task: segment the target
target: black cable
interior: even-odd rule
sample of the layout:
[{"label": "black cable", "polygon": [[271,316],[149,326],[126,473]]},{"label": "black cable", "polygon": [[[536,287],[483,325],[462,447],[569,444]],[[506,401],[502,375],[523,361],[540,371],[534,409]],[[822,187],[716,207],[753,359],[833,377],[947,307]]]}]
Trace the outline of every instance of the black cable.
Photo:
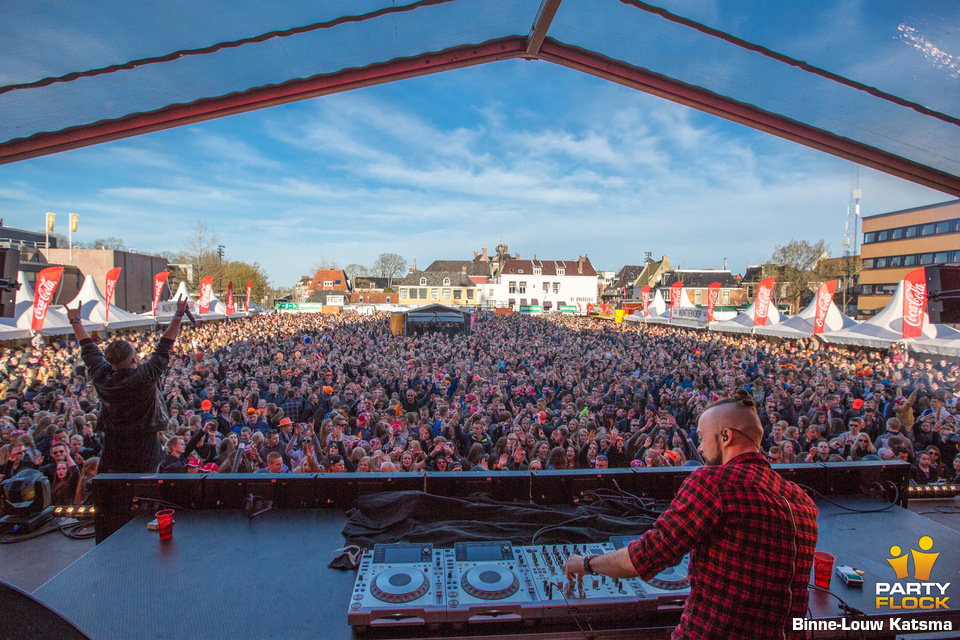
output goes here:
[{"label": "black cable", "polygon": [[838,607],[847,615],[854,617],[866,617],[866,614],[862,611],[851,606],[836,594],[831,591],[827,588],[823,588],[815,584],[808,584],[808,588],[825,593],[833,597],[839,601]]},{"label": "black cable", "polygon": [[234,48],[248,44],[261,43],[274,38],[282,38],[334,27],[348,22],[360,22],[390,14],[415,10],[423,6],[443,4],[454,0],[421,0],[406,5],[386,7],[364,14],[340,17],[332,20],[281,30],[272,31],[258,35],[231,41],[226,41],[200,48],[184,49],[160,56],[149,57],[80,72],[72,72],[61,76],[49,77],[34,81],[10,85],[0,86],[0,95],[15,90],[35,88],[74,80],[83,77],[92,77],[141,67],[146,65],[174,61],[183,57],[215,53],[223,49]]},{"label": "black cable", "polygon": [[132,500],[133,504],[142,503],[146,505],[155,504],[155,505],[176,510],[189,510],[189,507],[183,507],[175,503],[161,499],[149,497],[135,496]]},{"label": "black cable", "polygon": [[5,534],[0,537],[0,544],[12,544],[33,539],[55,532],[60,531],[59,525],[60,519],[54,518],[46,523],[40,528],[32,532],[25,534],[15,535]]},{"label": "black cable", "polygon": [[93,538],[96,534],[95,527],[95,522],[92,520],[79,520],[75,522],[60,525],[60,530],[66,537],[77,540],[81,540]]},{"label": "black cable", "polygon": [[829,503],[851,512],[858,513],[874,513],[886,511],[896,505],[899,498],[899,490],[894,483],[893,486],[896,492],[895,498],[891,503],[884,507],[875,509],[857,509],[843,505],[832,500],[818,491],[806,485],[798,483],[794,483],[801,488],[816,494]]}]

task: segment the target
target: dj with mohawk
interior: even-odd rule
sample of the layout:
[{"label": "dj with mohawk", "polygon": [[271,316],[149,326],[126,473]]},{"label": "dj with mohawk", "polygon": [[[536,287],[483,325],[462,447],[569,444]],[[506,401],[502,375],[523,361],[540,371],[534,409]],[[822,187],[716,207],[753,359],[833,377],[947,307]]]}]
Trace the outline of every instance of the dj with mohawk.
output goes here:
[{"label": "dj with mohawk", "polygon": [[678,563],[690,553],[689,572],[691,589],[679,624],[672,634],[673,640],[747,638],[754,640],[803,637],[802,631],[792,631],[792,618],[804,616],[808,600],[808,586],[818,534],[816,505],[798,486],[772,471],[761,449],[763,431],[752,396],[741,390],[734,397],[717,400],[702,413],[697,426],[699,449],[707,466],[694,470],[680,488],[675,498],[650,530],[624,548],[611,553],[585,557],[571,554],[564,567],[568,579],[596,573],[612,577],[649,579]]}]

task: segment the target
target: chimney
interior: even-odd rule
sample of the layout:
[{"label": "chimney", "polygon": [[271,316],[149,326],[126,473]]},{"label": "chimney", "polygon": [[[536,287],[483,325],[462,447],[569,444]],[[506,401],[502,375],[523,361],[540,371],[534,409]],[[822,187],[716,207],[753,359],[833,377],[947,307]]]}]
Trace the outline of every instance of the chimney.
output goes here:
[{"label": "chimney", "polygon": [[582,274],[583,272],[583,268],[584,258],[585,257],[581,256],[578,259],[578,274]]},{"label": "chimney", "polygon": [[476,260],[477,256],[478,256],[478,252],[474,250],[473,255],[474,260]]},{"label": "chimney", "polygon": [[727,270],[728,268],[727,263],[727,259],[726,256],[723,260],[723,270]]},{"label": "chimney", "polygon": [[466,266],[462,266],[461,268],[461,272],[464,276],[465,275],[467,274],[467,270]]},{"label": "chimney", "polygon": [[517,260],[521,259],[520,258],[520,255],[518,251],[515,258]]},{"label": "chimney", "polygon": [[485,248],[482,248],[482,260],[484,260],[484,261],[488,260],[487,248],[483,247]]},{"label": "chimney", "polygon": [[504,244],[503,247],[503,253],[507,255],[509,255],[508,246],[509,245]]},{"label": "chimney", "polygon": [[411,266],[409,269],[408,273],[411,274],[414,272],[414,268]]}]

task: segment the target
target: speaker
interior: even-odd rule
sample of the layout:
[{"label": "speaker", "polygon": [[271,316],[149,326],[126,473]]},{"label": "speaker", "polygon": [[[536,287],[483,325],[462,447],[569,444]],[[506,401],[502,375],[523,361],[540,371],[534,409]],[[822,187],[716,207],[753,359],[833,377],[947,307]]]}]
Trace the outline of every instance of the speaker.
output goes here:
[{"label": "speaker", "polygon": [[0,248],[0,277],[5,282],[0,282],[0,317],[12,318],[14,314],[16,290],[11,284],[17,282],[17,277],[20,266],[20,251],[16,248]]},{"label": "speaker", "polygon": [[90,640],[88,636],[72,623],[55,611],[29,594],[0,580],[0,640],[18,640],[22,638],[55,638],[59,640]]},{"label": "speaker", "polygon": [[198,474],[170,474],[146,476],[135,474],[101,474],[94,477],[92,484],[95,514],[96,543],[101,542],[141,513],[153,513],[162,508],[198,509],[203,506],[203,484]]},{"label": "speaker", "polygon": [[928,303],[927,307],[929,320],[932,324],[960,324],[960,266],[930,265],[925,267],[925,272],[928,295]]}]

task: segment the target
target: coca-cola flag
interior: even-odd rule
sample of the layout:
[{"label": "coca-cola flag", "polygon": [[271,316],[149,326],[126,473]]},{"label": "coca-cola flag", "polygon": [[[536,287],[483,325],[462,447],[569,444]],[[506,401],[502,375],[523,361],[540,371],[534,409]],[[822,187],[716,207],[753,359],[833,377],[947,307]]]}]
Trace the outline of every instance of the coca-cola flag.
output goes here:
[{"label": "coca-cola flag", "polygon": [[168,271],[163,271],[155,275],[153,291],[154,292],[152,308],[152,315],[156,317],[157,308],[160,300],[160,296],[165,282],[170,274]]},{"label": "coca-cola flag", "polygon": [[232,281],[230,281],[227,288],[226,309],[227,315],[231,315],[235,313],[235,303],[233,295],[233,286]]},{"label": "coca-cola flag", "polygon": [[592,303],[587,303],[587,313],[588,315],[594,313],[594,307]]},{"label": "coca-cola flag", "polygon": [[113,294],[114,294],[122,267],[116,267],[107,271],[105,283],[105,297],[106,307],[105,316],[107,321],[109,321],[109,311]]},{"label": "coca-cola flag", "polygon": [[759,327],[765,326],[769,310],[775,278],[771,277],[763,280],[759,283],[758,289],[755,301],[754,316],[754,326]]},{"label": "coca-cola flag", "polygon": [[36,284],[35,297],[31,329],[38,332],[42,329],[49,306],[52,300],[63,271],[63,267],[48,267],[38,273]]},{"label": "coca-cola flag", "polygon": [[672,318],[674,314],[674,310],[680,307],[683,283],[683,281],[678,281],[671,285],[671,310],[670,317]]},{"label": "coca-cola flag", "polygon": [[902,335],[904,339],[921,337],[926,316],[927,292],[925,269],[920,268],[910,272],[904,279],[903,288],[903,303]]},{"label": "coca-cola flag", "polygon": [[838,285],[838,280],[832,280],[821,284],[818,288],[816,295],[816,310],[814,322],[814,335],[823,334],[828,311],[832,303],[835,292]]},{"label": "coca-cola flag", "polygon": [[721,284],[720,282],[714,282],[709,285],[707,298],[708,306],[708,322],[712,322],[714,319],[714,313],[715,307],[719,299]]},{"label": "coca-cola flag", "polygon": [[210,311],[210,304],[212,297],[212,292],[213,276],[209,276],[202,279],[200,285],[199,308],[201,314],[208,314]]},{"label": "coca-cola flag", "polygon": [[251,296],[252,286],[252,280],[249,280],[247,284],[246,290],[245,307],[245,312],[249,312],[249,305]]},{"label": "coca-cola flag", "polygon": [[642,311],[643,317],[649,317],[649,305],[650,287],[646,285],[641,288],[641,299]]},{"label": "coca-cola flag", "polygon": [[604,303],[602,306],[602,312],[605,314],[610,314],[611,312],[611,308],[608,303]]}]

